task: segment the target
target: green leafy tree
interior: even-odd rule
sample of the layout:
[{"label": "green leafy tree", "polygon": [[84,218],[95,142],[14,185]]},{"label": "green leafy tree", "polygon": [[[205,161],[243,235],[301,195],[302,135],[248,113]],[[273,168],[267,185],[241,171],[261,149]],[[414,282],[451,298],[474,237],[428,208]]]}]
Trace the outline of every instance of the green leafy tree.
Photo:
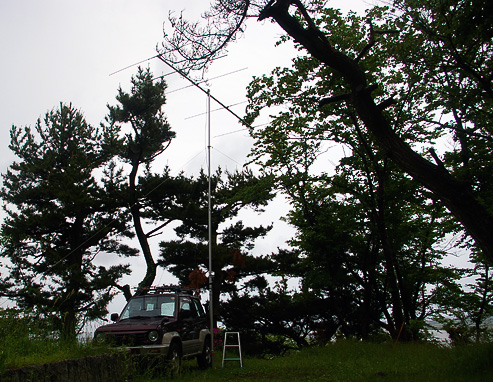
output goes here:
[{"label": "green leafy tree", "polygon": [[[234,221],[242,209],[249,208],[259,212],[273,196],[270,192],[269,178],[258,179],[250,170],[223,174],[219,169],[211,179],[211,209],[212,277],[214,317],[218,318],[221,293],[235,291],[238,280],[250,275],[266,272],[271,265],[261,257],[256,258],[249,253],[253,248],[255,239],[266,235],[273,226],[246,227],[241,220]],[[206,275],[209,264],[209,254],[208,239],[209,235],[208,216],[208,177],[202,172],[197,179],[182,179],[185,183],[180,197],[181,223],[175,230],[180,240],[160,242],[161,254],[159,264],[167,269],[180,280],[182,284],[197,287],[207,287],[208,279]]]},{"label": "green leafy tree", "polygon": [[[180,18],[174,20],[175,34],[166,36],[161,55],[185,68],[194,69],[207,67],[243,30],[243,26],[248,16],[257,16],[259,20],[271,20],[279,25],[301,50],[321,64],[328,76],[339,78],[338,86],[318,87],[318,93],[311,101],[314,110],[341,101],[349,103],[360,123],[369,132],[386,155],[415,180],[426,187],[445,205],[473,239],[489,261],[493,261],[493,214],[491,210],[491,186],[481,174],[491,173],[491,123],[492,87],[491,74],[493,56],[491,2],[484,0],[471,1],[461,0],[429,1],[395,0],[391,9],[374,7],[367,14],[366,38],[355,41],[352,34],[338,34],[339,21],[327,7],[326,1],[278,0],[216,0],[205,17],[209,21],[204,28],[199,23],[189,23]],[[451,138],[454,144],[441,159],[432,146],[427,146],[428,155],[423,155],[415,140],[408,139],[412,131],[419,135],[422,130],[433,131]],[[423,112],[414,118],[393,111],[395,106],[404,111],[403,104],[419,106]],[[376,72],[400,75],[401,83],[387,88],[381,77],[375,76]],[[387,56],[388,60],[373,64],[382,56]]]},{"label": "green leafy tree", "polygon": [[339,319],[343,333],[364,338],[383,328],[396,339],[402,327],[401,339],[416,338],[420,333],[413,333],[413,321],[422,321],[434,312],[432,303],[436,285],[454,276],[454,272],[439,265],[444,254],[435,247],[443,236],[441,210],[407,179],[401,179],[398,173],[377,165],[372,169],[357,166],[362,164],[359,157],[346,157],[335,176],[328,178],[330,185],[322,186],[317,190],[306,190],[300,197],[303,201],[303,208],[297,207],[288,215],[289,220],[298,230],[297,237],[290,243],[301,251],[302,256],[294,268],[296,275],[302,278],[304,288],[317,291],[321,298],[329,300],[335,314]]},{"label": "green leafy tree", "polygon": [[[322,298],[330,299],[345,333],[365,337],[376,329],[385,329],[395,338],[417,338],[414,322],[422,321],[433,312],[434,285],[454,280],[456,276],[452,270],[438,265],[444,253],[436,248],[445,233],[453,229],[446,219],[441,205],[433,200],[433,195],[412,181],[396,167],[386,152],[378,147],[373,136],[363,129],[350,102],[329,103],[321,109],[312,103],[322,89],[343,89],[345,83],[331,70],[309,55],[294,59],[292,68],[276,68],[272,75],[254,79],[248,89],[250,101],[246,120],[251,123],[265,107],[283,106],[283,111],[275,115],[270,126],[251,130],[256,142],[251,157],[276,177],[278,186],[287,194],[293,207],[288,219],[298,230],[298,235],[291,243],[301,251],[299,263],[288,258],[292,265],[288,273],[302,278],[304,287],[318,290]],[[440,135],[433,130],[408,128],[407,120],[428,117],[427,113],[409,100],[397,105],[386,113],[404,121],[394,129],[416,145],[429,146]],[[340,49],[349,49],[364,38],[366,19],[353,14],[344,19],[338,12],[327,9],[321,20],[330,20],[333,40],[345,40]],[[386,88],[399,89],[402,78],[401,72],[384,69],[383,63],[392,58],[392,54],[388,52],[365,63],[374,80]],[[322,170],[327,168],[324,155],[328,141],[343,145],[346,153],[332,175]],[[283,263],[282,255],[275,259]]]},{"label": "green leafy tree", "polygon": [[[153,76],[149,68],[143,69],[139,67],[137,75],[132,77],[131,81],[132,85],[131,92],[127,93],[120,88],[116,97],[119,104],[115,106],[108,106],[109,113],[106,119],[107,124],[124,135],[117,143],[119,157],[129,164],[131,168],[128,177],[128,191],[125,198],[130,210],[136,235],[146,262],[147,268],[145,276],[138,286],[143,287],[151,287],[156,275],[156,264],[149,243],[149,233],[144,232],[143,221],[145,213],[142,204],[145,196],[139,187],[139,172],[141,165],[145,165],[145,176],[150,176],[150,168],[152,161],[167,148],[175,135],[172,131],[161,109],[166,101],[165,95],[166,83],[162,78],[157,81],[153,81]],[[127,300],[131,295],[128,285],[124,290]]]},{"label": "green leafy tree", "polygon": [[10,148],[19,159],[11,165],[3,177],[3,185],[0,194],[5,204],[6,216],[1,228],[2,256],[8,259],[9,274],[3,280],[9,287],[6,294],[17,302],[20,307],[38,310],[42,314],[55,316],[62,336],[68,339],[75,338],[77,328],[83,319],[95,319],[106,314],[106,306],[113,296],[112,290],[122,276],[129,273],[128,265],[95,266],[93,260],[100,253],[108,253],[117,256],[130,256],[135,254],[134,250],[119,242],[120,238],[132,236],[127,227],[129,217],[116,200],[114,191],[121,187],[122,177],[111,162],[110,142],[115,132],[110,129],[99,129],[89,125],[81,113],[70,105],[61,104],[60,108],[46,113],[44,120],[38,120],[34,128],[12,126]]}]

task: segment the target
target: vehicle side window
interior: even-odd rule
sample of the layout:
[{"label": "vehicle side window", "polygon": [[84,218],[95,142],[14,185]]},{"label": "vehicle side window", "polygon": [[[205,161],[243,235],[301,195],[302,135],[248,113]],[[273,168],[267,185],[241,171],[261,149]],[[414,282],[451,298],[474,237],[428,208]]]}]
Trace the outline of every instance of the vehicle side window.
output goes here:
[{"label": "vehicle side window", "polygon": [[204,309],[203,308],[199,300],[195,299],[193,299],[193,303],[194,302],[198,317],[204,317],[205,315]]},{"label": "vehicle side window", "polygon": [[190,312],[190,316],[188,317],[195,318],[197,317],[197,312],[195,306],[192,302],[190,298],[186,297],[182,297],[180,303],[180,311],[188,311]]}]

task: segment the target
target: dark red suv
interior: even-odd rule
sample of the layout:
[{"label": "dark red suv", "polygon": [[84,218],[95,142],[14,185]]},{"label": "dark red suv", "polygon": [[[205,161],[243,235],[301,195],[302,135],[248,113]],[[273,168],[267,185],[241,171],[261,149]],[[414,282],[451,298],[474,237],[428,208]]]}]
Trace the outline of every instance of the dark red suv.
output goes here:
[{"label": "dark red suv", "polygon": [[206,315],[198,297],[193,295],[193,291],[176,287],[162,286],[164,287],[156,287],[138,292],[127,304],[120,315],[113,313],[111,318],[115,323],[99,327],[95,332],[95,340],[100,343],[107,342],[114,346],[123,347],[135,354],[148,355],[161,355],[166,357],[175,371],[179,370],[182,358],[196,357],[200,368],[208,368],[211,364],[211,336],[207,324]]}]

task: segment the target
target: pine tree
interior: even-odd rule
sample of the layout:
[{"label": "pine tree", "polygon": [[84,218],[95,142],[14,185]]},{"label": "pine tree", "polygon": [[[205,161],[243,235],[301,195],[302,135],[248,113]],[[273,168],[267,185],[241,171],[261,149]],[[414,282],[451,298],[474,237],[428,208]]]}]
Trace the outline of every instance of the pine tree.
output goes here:
[{"label": "pine tree", "polygon": [[[115,106],[108,106],[109,113],[106,119],[107,124],[118,130],[124,137],[119,140],[119,157],[132,166],[128,177],[128,192],[126,196],[126,201],[130,209],[134,227],[147,267],[146,274],[138,286],[142,287],[148,287],[152,285],[156,275],[156,266],[148,240],[149,236],[144,231],[143,224],[144,214],[142,205],[144,195],[140,192],[138,175],[142,164],[148,169],[153,160],[167,148],[175,135],[161,110],[166,101],[165,94],[166,84],[163,79],[154,82],[152,73],[149,68],[143,69],[139,67],[137,75],[131,78],[132,85],[131,92],[127,93],[120,88],[116,98],[119,104]],[[124,291],[127,299],[131,296],[127,287]],[[145,176],[150,176],[149,170]]]},{"label": "pine tree", "polygon": [[[221,293],[236,291],[238,281],[247,276],[266,272],[273,266],[262,257],[254,257],[251,253],[256,239],[265,236],[273,226],[246,227],[241,220],[235,220],[242,209],[251,208],[260,212],[273,195],[270,191],[270,178],[258,178],[250,171],[226,173],[224,178],[220,169],[211,179],[211,205],[212,280],[214,316],[217,320]],[[179,219],[183,222],[175,230],[181,240],[160,242],[161,253],[159,264],[167,269],[185,285],[196,287],[207,287],[209,259],[208,234],[208,177],[202,172],[197,179],[182,179],[189,184],[182,189],[180,206],[182,213]]]},{"label": "pine tree", "polygon": [[111,162],[111,141],[114,136],[114,130],[91,127],[85,120],[81,112],[68,105],[61,104],[59,108],[46,113],[44,120],[38,120],[33,129],[12,126],[10,148],[19,159],[11,165],[3,177],[3,185],[0,194],[5,204],[6,217],[1,228],[1,241],[3,256],[9,259],[9,275],[2,281],[8,285],[6,293],[22,307],[33,309],[44,315],[53,316],[63,337],[69,339],[75,338],[77,329],[84,320],[100,317],[107,313],[106,306],[113,296],[112,289],[123,275],[130,273],[127,265],[95,266],[93,260],[100,253],[128,256],[136,254],[134,250],[118,241],[119,237],[131,237],[127,226],[128,214],[116,203],[122,180],[121,175]]}]

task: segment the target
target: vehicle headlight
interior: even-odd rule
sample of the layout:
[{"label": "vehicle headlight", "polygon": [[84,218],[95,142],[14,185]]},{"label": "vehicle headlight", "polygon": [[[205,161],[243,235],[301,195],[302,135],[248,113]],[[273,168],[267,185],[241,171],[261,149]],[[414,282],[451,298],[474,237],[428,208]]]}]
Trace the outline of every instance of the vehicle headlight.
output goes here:
[{"label": "vehicle headlight", "polygon": [[106,338],[105,334],[102,332],[96,332],[94,337],[94,341],[98,344],[103,344],[105,342]]},{"label": "vehicle headlight", "polygon": [[148,333],[148,337],[149,341],[153,342],[153,343],[157,341],[159,337],[159,335],[158,331],[154,330],[153,330]]}]

